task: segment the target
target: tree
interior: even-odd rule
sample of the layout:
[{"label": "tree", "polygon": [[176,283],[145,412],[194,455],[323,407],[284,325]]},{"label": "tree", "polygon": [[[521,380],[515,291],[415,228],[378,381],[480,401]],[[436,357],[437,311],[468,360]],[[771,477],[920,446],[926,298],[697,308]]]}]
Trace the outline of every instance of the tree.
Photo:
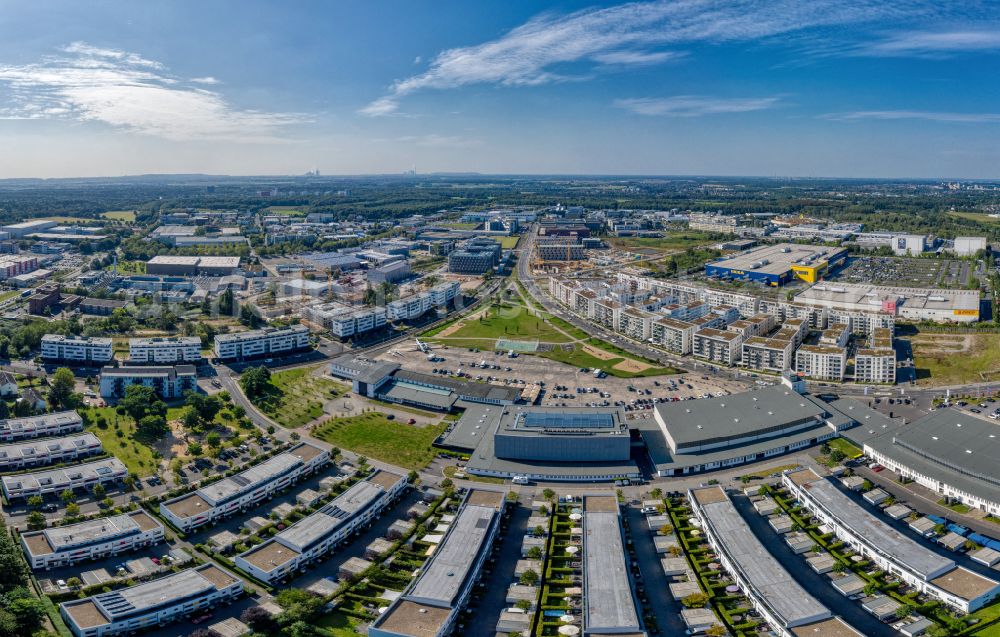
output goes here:
[{"label": "tree", "polygon": [[51,378],[48,396],[50,402],[54,408],[62,407],[67,409],[72,408],[77,404],[74,398],[75,380],[73,372],[69,369],[65,367],[60,367],[55,372]]},{"label": "tree", "polygon": [[257,633],[269,634],[277,630],[277,623],[265,609],[259,606],[252,606],[243,611],[240,616],[240,620],[248,625]]},{"label": "tree", "polygon": [[71,489],[66,488],[62,491],[59,496],[63,503],[67,505],[75,501],[76,497],[75,492]]},{"label": "tree", "polygon": [[207,434],[205,441],[209,447],[214,448],[219,448],[222,442],[220,434],[218,432],[212,431]]},{"label": "tree", "polygon": [[203,454],[203,448],[201,444],[197,442],[190,442],[187,448],[190,455],[197,457]]},{"label": "tree", "polygon": [[80,512],[80,508],[78,504],[74,502],[69,502],[71,503],[67,504],[65,512],[67,516],[72,517],[76,517]]},{"label": "tree", "polygon": [[41,600],[34,598],[25,586],[20,585],[0,595],[0,637],[20,637],[37,633],[40,629],[46,615],[45,607]]},{"label": "tree", "polygon": [[81,586],[82,583],[80,579],[76,577],[71,577],[67,579],[66,584],[71,588],[75,588]]},{"label": "tree", "polygon": [[534,585],[538,582],[539,576],[537,572],[532,569],[528,569],[523,572],[519,579],[520,583],[526,585]]},{"label": "tree", "polygon": [[38,509],[42,507],[44,503],[43,497],[39,495],[35,495],[28,497],[26,502],[28,507],[32,509]]},{"label": "tree", "polygon": [[531,547],[527,553],[527,557],[531,559],[540,559],[542,556],[542,551],[540,547],[536,546]]},{"label": "tree", "polygon": [[47,523],[44,515],[38,511],[33,511],[26,517],[27,525],[30,530],[37,530],[45,528]]},{"label": "tree", "polygon": [[703,608],[708,602],[708,596],[702,592],[693,593],[681,599],[681,603],[687,608]]},{"label": "tree", "polygon": [[106,494],[106,489],[102,484],[98,483],[93,486],[91,490],[92,496],[97,499],[104,497]]},{"label": "tree", "polygon": [[120,399],[118,406],[122,408],[133,420],[137,422],[150,412],[151,405],[157,401],[156,394],[152,388],[141,385],[132,385],[126,388],[124,397]]},{"label": "tree", "polygon": [[151,441],[158,440],[164,437],[170,430],[165,418],[158,415],[148,415],[143,417],[137,422],[136,429],[136,438],[145,441]]},{"label": "tree", "polygon": [[188,406],[184,411],[181,418],[182,424],[185,428],[194,431],[200,429],[201,425],[201,419],[196,409]]},{"label": "tree", "polygon": [[555,496],[555,492],[549,488],[545,488],[542,493],[544,499],[551,502]]},{"label": "tree", "polygon": [[270,371],[267,367],[261,366],[248,368],[241,376],[239,382],[242,389],[250,400],[261,397],[267,390],[270,385]]},{"label": "tree", "polygon": [[724,637],[728,635],[728,631],[725,627],[720,624],[714,624],[705,631],[705,635],[712,637]]},{"label": "tree", "polygon": [[829,456],[831,461],[838,463],[842,461],[846,458],[846,454],[839,449],[835,449],[830,452]]}]

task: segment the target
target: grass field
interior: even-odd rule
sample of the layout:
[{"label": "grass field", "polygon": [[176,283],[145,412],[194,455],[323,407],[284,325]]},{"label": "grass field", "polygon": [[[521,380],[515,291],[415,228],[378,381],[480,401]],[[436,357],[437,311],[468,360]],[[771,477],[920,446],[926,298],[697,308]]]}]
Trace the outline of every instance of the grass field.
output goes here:
[{"label": "grass field", "polygon": [[636,248],[656,249],[665,251],[672,250],[679,250],[708,244],[716,242],[708,233],[694,232],[671,233],[664,237],[658,238],[632,237],[610,238],[606,240],[615,248],[626,250]]},{"label": "grass field", "polygon": [[362,415],[331,419],[313,431],[315,437],[342,448],[395,465],[411,469],[421,469],[430,463],[436,453],[431,446],[433,442],[444,430],[445,424],[423,427],[418,427],[387,419],[383,413],[370,412]]},{"label": "grass field", "polygon": [[22,292],[19,290],[11,290],[9,291],[0,292],[0,302],[2,302],[19,295]]},{"label": "grass field", "polygon": [[[146,274],[146,264],[141,261],[120,261],[117,265],[117,271],[121,274]],[[104,269],[109,271],[113,269],[114,265],[107,265]]]},{"label": "grass field", "polygon": [[517,245],[519,241],[520,237],[516,235],[512,236],[508,236],[502,237],[500,241],[502,249],[514,249]]},{"label": "grass field", "polygon": [[265,396],[254,400],[254,404],[277,423],[287,428],[298,428],[323,415],[323,406],[325,402],[342,395],[348,390],[342,385],[329,379],[312,375],[316,368],[301,368],[273,373],[271,377],[271,388]]},{"label": "grass field", "polygon": [[[135,425],[133,420],[126,415],[117,415],[113,407],[84,407],[79,411],[90,413],[90,421],[95,421],[98,416],[104,416],[108,424],[104,429],[94,425],[87,426],[87,430],[95,434],[101,441],[106,452],[116,457],[124,463],[131,473],[140,476],[154,475],[159,462],[154,458],[152,447],[139,443],[132,439],[135,432]],[[119,436],[115,429],[116,417],[118,426],[123,435]]]},{"label": "grass field", "polygon": [[122,210],[117,211],[111,211],[100,214],[103,217],[110,220],[122,221],[132,223],[136,221],[136,214],[134,211]]},{"label": "grass field", "polygon": [[946,213],[949,216],[978,222],[989,225],[995,225],[1000,224],[1000,218],[991,217],[987,214],[983,213],[955,211],[950,211]]},{"label": "grass field", "polygon": [[620,378],[630,378],[669,375],[681,373],[674,368],[653,366],[639,372],[632,372],[612,368],[617,364],[627,359],[624,356],[608,359],[600,359],[584,351],[580,345],[575,345],[572,351],[565,351],[560,348],[555,348],[551,351],[538,353],[538,355],[576,367],[598,368],[604,370],[607,374]]},{"label": "grass field", "polygon": [[833,449],[839,450],[845,454],[847,458],[856,458],[863,455],[863,451],[845,439],[837,437],[826,441],[830,448]]},{"label": "grass field", "polygon": [[64,216],[48,216],[31,219],[32,221],[39,220],[53,221],[62,224],[83,224],[93,222],[94,219],[84,217]]},{"label": "grass field", "polygon": [[270,212],[277,214],[283,214],[297,216],[304,216],[308,213],[299,206],[270,206],[266,209]]},{"label": "grass field", "polygon": [[544,342],[563,343],[572,340],[541,319],[529,314],[525,306],[512,304],[490,308],[488,315],[479,320],[468,320],[457,330],[448,334],[447,338],[492,339],[500,338],[521,339],[537,339]]},{"label": "grass field", "polygon": [[[936,385],[947,385],[989,381],[1000,378],[1000,334],[921,334],[912,338],[911,342],[918,383],[932,382]],[[987,373],[985,379],[982,373]]]}]

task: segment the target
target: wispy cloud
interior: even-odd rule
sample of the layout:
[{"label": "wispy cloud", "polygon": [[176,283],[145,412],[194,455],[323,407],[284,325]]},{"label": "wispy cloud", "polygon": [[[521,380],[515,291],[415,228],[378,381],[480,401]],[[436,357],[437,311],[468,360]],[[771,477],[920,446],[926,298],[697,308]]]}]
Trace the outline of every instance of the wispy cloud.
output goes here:
[{"label": "wispy cloud", "polygon": [[1000,123],[1000,113],[973,113],[906,110],[873,110],[871,111],[857,111],[825,114],[821,118],[842,121],[865,120],[920,120],[942,122],[969,123]]},{"label": "wispy cloud", "polygon": [[389,139],[376,139],[372,141],[381,142],[411,144],[423,147],[442,148],[467,148],[481,146],[484,142],[480,139],[460,136],[433,134],[399,136]]},{"label": "wispy cloud", "polygon": [[632,98],[615,100],[614,105],[640,115],[649,116],[692,117],[707,115],[758,111],[772,108],[780,104],[781,99],[777,97],[735,98],[717,98],[702,96],[685,95],[662,98]]},{"label": "wispy cloud", "polygon": [[967,52],[1000,50],[1000,25],[992,29],[982,30],[936,31],[918,31],[898,33],[859,49],[859,54],[890,57],[899,56],[937,56]]},{"label": "wispy cloud", "polygon": [[364,115],[383,116],[396,112],[402,99],[416,92],[433,89],[451,89],[474,84],[490,84],[500,86],[531,86],[567,79],[565,67],[575,64],[651,64],[678,56],[677,48],[696,43],[707,44],[758,41],[812,29],[861,23],[870,24],[911,20],[917,17],[946,12],[948,8],[929,0],[814,0],[808,3],[795,0],[654,0],[596,9],[587,9],[564,15],[542,14],[497,39],[476,45],[449,49],[436,55],[426,72],[395,82],[385,94],[358,111]]},{"label": "wispy cloud", "polygon": [[6,96],[0,95],[0,118],[17,119],[61,119],[102,123],[132,132],[174,140],[223,140],[257,142],[280,141],[283,127],[304,121],[301,115],[240,109],[233,106],[220,93],[203,87],[218,83],[213,76],[185,79],[170,75],[161,63],[130,52],[93,46],[82,42],[75,42],[63,48],[58,55],[48,56],[36,63],[18,65],[0,64],[0,85],[9,89]]}]

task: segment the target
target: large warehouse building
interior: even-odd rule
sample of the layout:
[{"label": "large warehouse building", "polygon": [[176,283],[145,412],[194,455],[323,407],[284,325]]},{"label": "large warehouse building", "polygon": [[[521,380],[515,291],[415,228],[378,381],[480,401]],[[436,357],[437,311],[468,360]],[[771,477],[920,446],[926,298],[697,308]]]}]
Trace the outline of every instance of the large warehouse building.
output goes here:
[{"label": "large warehouse building", "polygon": [[980,290],[951,290],[882,286],[870,284],[857,284],[836,282],[815,285],[795,295],[795,302],[808,306],[844,311],[878,312],[911,321],[962,322],[977,322],[980,316]]},{"label": "large warehouse building", "polygon": [[182,256],[158,255],[146,262],[146,274],[181,275],[227,276],[236,273],[240,264],[240,256],[212,256],[208,257],[196,256]]},{"label": "large warehouse building", "polygon": [[708,276],[721,278],[746,280],[763,283],[775,287],[787,284],[795,278],[811,283],[817,282],[846,259],[848,250],[841,248],[783,243],[765,246],[734,255],[715,262],[706,264],[705,272]]}]

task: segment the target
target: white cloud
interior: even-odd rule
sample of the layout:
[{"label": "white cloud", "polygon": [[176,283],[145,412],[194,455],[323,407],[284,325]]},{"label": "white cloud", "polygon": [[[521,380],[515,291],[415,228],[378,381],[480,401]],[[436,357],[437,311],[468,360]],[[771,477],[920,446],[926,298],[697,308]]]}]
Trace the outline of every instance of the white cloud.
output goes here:
[{"label": "white cloud", "polygon": [[942,122],[967,123],[1000,123],[1000,113],[973,113],[906,110],[874,110],[872,111],[858,111],[839,113],[833,113],[821,116],[825,119],[842,121],[863,120],[920,120]]},{"label": "white cloud", "polygon": [[132,132],[175,140],[223,140],[257,142],[281,141],[280,133],[285,126],[305,121],[301,115],[239,109],[230,104],[220,93],[201,87],[218,83],[210,76],[185,80],[169,75],[160,63],[130,52],[96,47],[80,41],[63,48],[61,55],[46,57],[36,63],[20,65],[0,64],[0,85],[9,89],[5,98],[0,97],[0,117],[11,119],[65,119],[103,123]]},{"label": "white cloud", "polygon": [[614,105],[640,115],[649,116],[694,117],[716,114],[752,112],[768,109],[779,105],[780,97],[742,98],[717,98],[701,96],[685,95],[662,98],[632,98],[615,100]]},{"label": "white cloud", "polygon": [[456,148],[468,148],[482,145],[482,140],[478,139],[459,136],[450,136],[435,134],[428,134],[424,135],[402,136],[390,141],[402,143],[409,143],[425,147]]},{"label": "white cloud", "polygon": [[418,55],[413,59],[413,64],[416,65],[420,64],[422,61],[422,56]]},{"label": "white cloud", "polygon": [[862,48],[859,53],[863,55],[886,56],[936,56],[966,52],[1000,50],[1000,27],[991,30],[919,31],[895,34],[883,40]]},{"label": "white cloud", "polygon": [[947,8],[927,0],[752,0],[656,0],[596,9],[587,9],[564,15],[542,14],[497,39],[476,45],[449,49],[437,54],[426,72],[395,82],[386,94],[358,111],[364,115],[383,116],[395,112],[403,98],[420,90],[451,89],[474,84],[490,84],[500,86],[531,86],[567,79],[563,67],[573,64],[653,63],[677,57],[676,46],[758,41],[812,29],[861,23],[878,24],[945,12]]}]

